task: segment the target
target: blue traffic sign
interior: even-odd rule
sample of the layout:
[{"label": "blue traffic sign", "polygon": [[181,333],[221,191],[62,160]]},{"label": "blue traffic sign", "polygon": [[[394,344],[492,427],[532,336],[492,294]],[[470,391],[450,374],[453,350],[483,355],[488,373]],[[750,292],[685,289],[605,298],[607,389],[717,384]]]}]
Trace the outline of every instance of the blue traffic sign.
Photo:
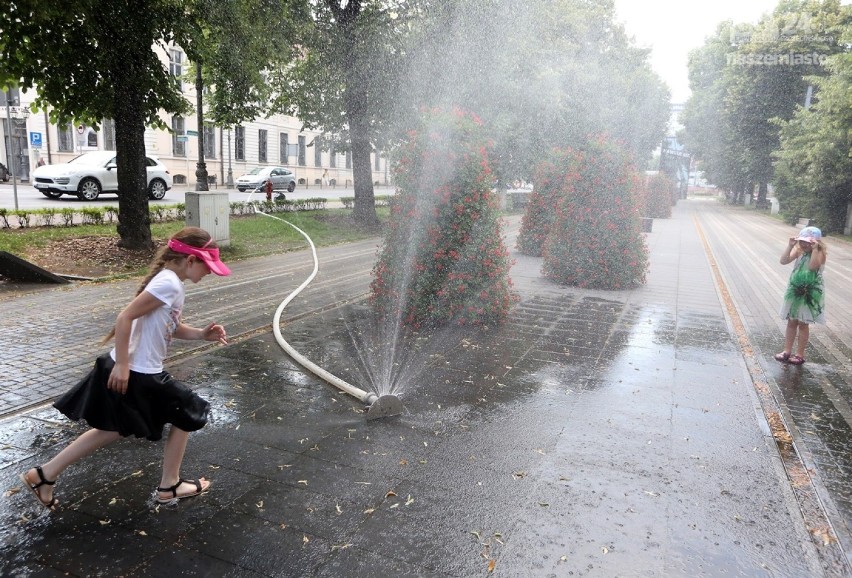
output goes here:
[{"label": "blue traffic sign", "polygon": [[42,132],[30,132],[30,146],[34,148],[40,148],[42,145]]}]

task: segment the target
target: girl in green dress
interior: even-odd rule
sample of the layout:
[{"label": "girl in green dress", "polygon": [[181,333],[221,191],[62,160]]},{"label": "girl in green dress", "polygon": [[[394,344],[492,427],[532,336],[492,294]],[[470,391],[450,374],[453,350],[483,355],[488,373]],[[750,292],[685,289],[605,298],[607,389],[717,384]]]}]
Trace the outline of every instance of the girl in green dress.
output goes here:
[{"label": "girl in green dress", "polygon": [[[790,238],[787,246],[780,259],[781,264],[795,263],[788,283],[780,313],[782,318],[787,320],[785,336],[784,350],[774,356],[779,362],[800,365],[805,362],[804,356],[809,337],[809,327],[811,323],[824,323],[824,297],[823,271],[827,254],[820,229],[811,226],[803,228],[797,237]],[[792,353],[794,341],[797,346],[795,355]]]}]

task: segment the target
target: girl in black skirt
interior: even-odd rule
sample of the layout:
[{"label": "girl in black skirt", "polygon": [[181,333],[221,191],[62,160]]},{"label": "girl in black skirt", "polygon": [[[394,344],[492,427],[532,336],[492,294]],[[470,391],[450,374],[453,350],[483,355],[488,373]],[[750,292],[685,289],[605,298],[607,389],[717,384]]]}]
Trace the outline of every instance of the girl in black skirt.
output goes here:
[{"label": "girl in black skirt", "polygon": [[203,493],[211,483],[205,479],[185,480],[180,477],[180,469],[189,433],[206,425],[209,403],[164,371],[162,363],[172,338],[218,341],[227,345],[225,328],[213,322],[204,328],[193,328],[181,322],[181,312],[184,302],[184,280],[198,282],[210,272],[223,276],[230,274],[230,270],[219,260],[219,251],[208,232],[195,227],[187,227],[176,233],[158,254],[134,299],[118,316],[114,327],[103,343],[115,337],[115,345],[111,352],[98,358],[92,371],[72,389],[55,402],[54,407],[73,420],[83,419],[93,428],[82,434],[51,460],[20,475],[21,480],[43,506],[52,510],[58,502],[53,494],[53,486],[57,478],[68,466],[122,437],[133,435],[151,440],[161,440],[165,424],[171,424],[164,452],[162,476],[157,491],[157,500],[164,504]]}]

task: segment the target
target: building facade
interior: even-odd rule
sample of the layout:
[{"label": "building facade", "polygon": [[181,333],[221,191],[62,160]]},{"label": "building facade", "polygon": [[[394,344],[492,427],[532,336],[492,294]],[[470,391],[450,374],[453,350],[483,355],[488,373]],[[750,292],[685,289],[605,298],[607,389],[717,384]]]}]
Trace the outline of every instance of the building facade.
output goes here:
[{"label": "building facade", "polygon": [[[195,184],[199,145],[203,147],[210,188],[226,186],[236,178],[258,166],[283,166],[295,172],[300,187],[318,187],[323,183],[340,186],[352,186],[353,173],[350,153],[338,153],[322,149],[320,132],[302,130],[300,121],[293,116],[275,115],[232,127],[221,127],[206,123],[199,129],[196,114],[181,116],[161,112],[160,117],[172,132],[150,128],[144,133],[146,153],[159,158],[172,174],[176,185]],[[25,182],[34,168],[41,162],[52,164],[66,162],[82,153],[95,150],[115,150],[115,127],[112,119],[104,119],[98,128],[70,123],[59,125],[50,123],[47,111],[29,112],[29,106],[35,99],[32,93],[12,91],[8,106],[4,106],[2,125],[6,166],[11,168],[10,163],[13,156],[18,177]],[[156,49],[164,65],[172,75],[182,78],[183,93],[190,102],[196,102],[196,87],[184,79],[188,63],[185,53],[177,46],[164,50]],[[390,174],[387,160],[379,150],[371,154],[374,184],[389,184]],[[4,117],[8,111],[11,123]],[[0,105],[6,105],[5,98]]]}]

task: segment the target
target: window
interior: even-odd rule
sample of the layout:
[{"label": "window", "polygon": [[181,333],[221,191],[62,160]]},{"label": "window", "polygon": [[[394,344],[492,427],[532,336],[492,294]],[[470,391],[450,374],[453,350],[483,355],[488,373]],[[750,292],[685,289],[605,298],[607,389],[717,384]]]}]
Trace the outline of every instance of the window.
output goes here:
[{"label": "window", "polygon": [[259,162],[263,163],[267,163],[267,137],[268,131],[265,129],[258,129],[258,158]]},{"label": "window", "polygon": [[280,164],[285,165],[289,163],[288,144],[289,146],[289,137],[287,133],[279,133],[279,152]]},{"label": "window", "polygon": [[347,169],[351,169],[352,167],[352,158],[351,151],[347,151],[345,157],[345,168]]},{"label": "window", "polygon": [[314,150],[314,164],[317,168],[322,166],[322,140],[320,136],[316,136],[313,142]]},{"label": "window", "polygon": [[180,50],[174,49],[170,49],[169,54],[169,71],[170,75],[180,78],[183,74],[183,54]]},{"label": "window", "polygon": [[241,161],[245,161],[245,128],[241,126],[237,126],[235,129],[235,160]]},{"label": "window", "polygon": [[204,155],[206,159],[216,159],[216,153],[215,126],[207,124],[208,125],[204,125],[203,133]]},{"label": "window", "polygon": [[330,168],[336,168],[337,166],[337,154],[333,144],[330,148]]},{"label": "window", "polygon": [[180,116],[174,116],[172,119],[172,127],[173,131],[172,135],[173,155],[185,157],[186,156],[185,127],[185,119]]},{"label": "window", "polygon": [[116,150],[115,129],[115,122],[111,119],[104,119],[103,124],[103,130],[104,146],[105,150]]},{"label": "window", "polygon": [[74,151],[74,126],[70,122],[63,126],[57,126],[58,134],[58,150],[61,152],[70,152]]},{"label": "window", "polygon": [[299,166],[306,166],[306,136],[298,136],[298,162]]},{"label": "window", "polygon": [[94,130],[90,130],[86,136],[86,146],[89,147],[97,148],[98,144],[98,135]]}]

